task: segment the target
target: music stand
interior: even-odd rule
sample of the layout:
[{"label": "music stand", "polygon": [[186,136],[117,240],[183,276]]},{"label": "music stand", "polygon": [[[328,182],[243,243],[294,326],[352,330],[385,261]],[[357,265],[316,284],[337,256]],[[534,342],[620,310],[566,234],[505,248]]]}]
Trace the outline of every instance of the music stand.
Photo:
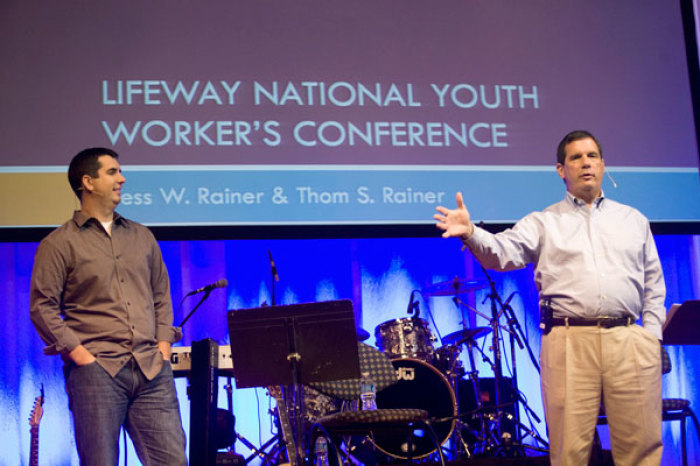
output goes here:
[{"label": "music stand", "polygon": [[667,319],[663,328],[663,345],[696,345],[700,344],[700,300],[689,300],[680,305],[676,304],[671,306],[667,315]]},{"label": "music stand", "polygon": [[273,385],[306,384],[310,383],[360,378],[359,362],[355,324],[352,303],[348,300],[335,301],[232,310],[228,312],[230,343],[237,388],[262,387]]},{"label": "music stand", "polygon": [[300,442],[304,405],[302,384],[360,378],[360,372],[357,339],[352,303],[347,300],[334,301],[236,310],[229,311],[227,316],[230,336],[230,344],[237,388],[242,388],[293,384],[295,423],[295,449],[297,458],[301,457],[302,442]]}]

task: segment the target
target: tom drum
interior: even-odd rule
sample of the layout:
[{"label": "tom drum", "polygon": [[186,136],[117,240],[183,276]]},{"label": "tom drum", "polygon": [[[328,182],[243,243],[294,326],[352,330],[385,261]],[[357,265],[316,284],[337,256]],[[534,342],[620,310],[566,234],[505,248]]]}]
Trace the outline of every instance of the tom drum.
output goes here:
[{"label": "tom drum", "polygon": [[415,318],[403,318],[391,320],[378,325],[375,330],[375,335],[378,349],[383,352],[391,358],[413,358],[425,361],[431,362],[434,356],[434,348],[433,343],[436,339],[433,335],[426,320],[413,317]]}]

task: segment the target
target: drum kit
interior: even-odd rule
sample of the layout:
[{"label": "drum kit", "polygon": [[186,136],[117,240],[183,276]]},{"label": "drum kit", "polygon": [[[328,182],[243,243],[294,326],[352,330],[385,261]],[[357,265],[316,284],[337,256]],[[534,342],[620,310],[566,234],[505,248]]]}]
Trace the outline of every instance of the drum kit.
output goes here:
[{"label": "drum kit", "polygon": [[[432,427],[443,449],[448,451],[454,459],[476,456],[520,456],[519,444],[521,428],[546,447],[546,443],[535,432],[520,424],[517,413],[519,404],[527,404],[519,397],[516,383],[514,361],[511,367],[512,376],[506,379],[501,375],[500,336],[503,330],[511,335],[511,348],[517,338],[517,329],[506,328],[499,323],[499,317],[505,313],[510,324],[515,317],[507,315],[508,301],[504,304],[496,294],[492,281],[454,279],[434,284],[419,292],[424,298],[446,296],[452,297],[456,305],[466,307],[489,320],[491,326],[464,328],[440,338],[441,345],[436,348],[437,340],[428,321],[420,317],[417,303],[412,292],[408,310],[414,316],[395,319],[379,324],[374,331],[377,348],[389,358],[398,375],[398,382],[377,393],[377,408],[418,408],[428,412]],[[361,439],[359,443],[385,455],[387,459],[402,460],[407,458],[405,438],[401,435],[381,434],[370,439]],[[306,421],[312,424],[315,419],[335,410],[344,409],[323,395],[312,390],[305,392]],[[492,291],[493,317],[484,315],[462,302],[460,296],[491,286]],[[436,446],[427,436],[416,438],[412,455],[413,459],[428,458],[436,452]],[[494,378],[479,378],[474,352],[480,352],[482,357],[494,370]],[[490,335],[493,339],[494,363],[476,342]],[[358,341],[369,339],[369,332],[358,328]],[[464,350],[469,367],[465,368],[460,356]]]},{"label": "drum kit", "polygon": [[[451,439],[451,447],[453,456],[468,456],[484,452],[491,447],[484,442],[490,438],[487,419],[494,416],[494,409],[485,410],[473,350],[477,341],[492,332],[490,327],[465,328],[440,338],[441,347],[434,347],[438,340],[432,332],[428,321],[419,317],[417,305],[409,304],[413,317],[393,319],[378,325],[374,331],[378,349],[387,355],[398,372],[399,381],[378,394],[377,405],[381,408],[417,408],[426,410],[433,421],[433,428],[442,445]],[[421,292],[423,297],[458,296],[487,287],[487,282],[456,279],[431,285]],[[390,456],[403,459],[406,455],[400,449],[404,442],[399,438],[380,438],[375,438],[376,447]],[[426,437],[417,441],[415,457],[420,458],[430,456],[436,448]],[[468,356],[470,385],[465,379],[466,371],[460,357],[464,347]],[[414,303],[412,294],[410,302]]]}]

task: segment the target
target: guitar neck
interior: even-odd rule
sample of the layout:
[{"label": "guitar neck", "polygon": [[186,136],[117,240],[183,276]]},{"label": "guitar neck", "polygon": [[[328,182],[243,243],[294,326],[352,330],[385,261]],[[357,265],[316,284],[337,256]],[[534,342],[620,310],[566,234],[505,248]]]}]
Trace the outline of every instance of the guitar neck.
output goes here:
[{"label": "guitar neck", "polygon": [[29,419],[31,439],[30,446],[30,466],[38,466],[39,438],[39,425],[43,415],[44,391],[43,384],[42,384],[40,396],[36,397],[34,401],[34,405],[31,413]]},{"label": "guitar neck", "polygon": [[39,446],[39,425],[34,425],[30,427],[31,441],[29,466],[38,466]]}]

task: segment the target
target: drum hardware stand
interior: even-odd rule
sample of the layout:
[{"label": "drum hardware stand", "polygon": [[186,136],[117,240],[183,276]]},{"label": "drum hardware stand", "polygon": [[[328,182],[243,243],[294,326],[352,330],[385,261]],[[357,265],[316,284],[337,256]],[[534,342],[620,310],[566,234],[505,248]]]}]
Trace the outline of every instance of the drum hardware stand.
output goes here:
[{"label": "drum hardware stand", "polygon": [[[450,453],[454,459],[465,455],[468,459],[472,456],[467,443],[461,433],[466,424],[461,419],[458,414],[455,418],[455,425],[452,432],[451,438]],[[456,352],[455,357],[451,359],[448,367],[446,373],[449,383],[455,397],[455,402],[459,412],[459,392],[457,382],[460,375],[457,372],[456,368],[458,357],[460,350],[458,345],[455,345]],[[473,369],[470,373],[470,377],[476,373]],[[470,351],[470,360],[472,359]],[[475,367],[472,364],[472,369]]]},{"label": "drum hardware stand", "polygon": [[[469,347],[470,363],[473,369],[469,374],[475,388],[477,407],[475,413],[479,416],[481,427],[481,437],[482,445],[472,453],[478,454],[519,453],[522,448],[535,448],[520,444],[520,430],[522,430],[546,447],[547,443],[521,423],[519,419],[519,403],[539,423],[539,418],[522,397],[517,387],[517,374],[515,352],[515,343],[523,350],[522,340],[528,342],[509,303],[515,293],[511,294],[504,303],[495,288],[495,284],[482,265],[482,269],[487,279],[491,291],[482,302],[483,305],[489,299],[491,303],[491,316],[487,316],[460,300],[458,296],[453,297],[455,305],[464,307],[488,321],[493,333],[491,347],[494,357],[494,362],[476,345],[471,341]],[[502,366],[501,339],[500,330],[509,333],[511,351],[513,392],[516,396],[514,410],[515,416],[508,413],[497,411],[496,416],[479,409],[483,408],[478,381],[478,374],[473,374],[475,367],[472,357],[472,348],[476,349],[481,353],[483,361],[487,363],[493,370],[495,383],[495,401],[497,406],[513,405],[513,403],[504,403]],[[503,421],[509,422],[517,427],[515,440],[511,437],[510,433],[503,431]],[[527,348],[530,357],[539,373],[539,366],[528,343]],[[507,321],[507,327],[500,324],[500,316],[505,314]],[[493,430],[489,425],[493,425]]]},{"label": "drum hardware stand", "polygon": [[[499,328],[508,332],[510,340],[512,375],[512,389],[516,397],[514,401],[514,415],[507,415],[502,412],[498,411],[496,430],[500,444],[496,451],[500,450],[510,456],[522,456],[524,447],[521,443],[520,430],[525,426],[520,422],[519,407],[521,403],[535,419],[539,419],[532,410],[522,398],[518,389],[515,344],[516,342],[520,349],[524,349],[523,343],[518,336],[518,331],[526,339],[509,303],[516,292],[512,293],[504,303],[501,299],[496,289],[495,284],[485,268],[481,265],[482,270],[488,281],[491,293],[485,298],[484,303],[488,298],[491,302],[492,319],[490,323],[493,330],[492,348],[494,355],[494,369],[496,404],[499,407],[503,401],[502,383],[503,377],[501,360],[502,360],[500,344],[501,340]],[[502,423],[505,419],[513,423],[515,428],[515,439],[510,438],[509,432],[504,433]],[[537,364],[531,349],[528,344],[528,353],[539,373],[539,365]],[[499,323],[500,315],[505,315],[508,327],[502,327]],[[537,440],[547,445],[539,436],[532,436]],[[529,429],[524,429],[529,433]]]},{"label": "drum hardware stand", "polygon": [[[517,378],[517,371],[514,341],[516,342],[521,350],[527,348],[528,354],[533,365],[539,374],[540,368],[539,364],[512,308],[509,303],[515,293],[514,291],[506,300],[503,306],[503,314],[505,315],[508,326],[511,331],[509,332],[512,367],[512,375],[513,387],[516,398],[516,408],[521,405],[538,424],[541,420],[528,404],[518,389]],[[506,415],[514,419],[507,419],[520,427],[516,431],[517,439],[523,447],[519,434],[521,430],[531,436],[547,448],[549,444],[519,421],[519,409],[515,409],[516,416]]]},{"label": "drum hardware stand", "polygon": [[[462,420],[463,413],[459,413],[455,418],[455,425],[452,434],[450,452],[454,459],[461,457],[472,458],[472,453],[462,433],[464,428],[468,427],[473,432],[470,425]],[[478,375],[472,351],[472,347],[475,342],[471,338],[454,346],[459,354],[459,347],[463,344],[467,345],[469,361],[471,370],[468,374],[474,390],[477,409],[466,415],[473,415],[474,412],[482,412],[483,404],[479,395],[480,391],[479,384]],[[460,403],[459,388],[457,382],[461,375],[456,372],[457,357],[455,356],[450,362],[447,372],[447,376],[455,397],[456,406],[459,412]],[[478,439],[481,440],[485,438],[486,426],[483,416],[479,415],[480,426]]]},{"label": "drum hardware stand", "polygon": [[[482,350],[478,346],[473,338],[469,338],[459,344],[467,344],[467,352],[471,371],[468,374],[475,394],[476,410],[472,411],[469,415],[477,414],[479,421],[479,434],[477,444],[481,445],[480,451],[484,451],[490,449],[489,445],[494,444],[490,440],[488,434],[488,421],[487,416],[484,412],[483,402],[481,398],[481,390],[477,367],[474,358],[473,350],[477,350],[481,353],[483,361],[488,363],[493,370],[494,365]],[[456,295],[452,298],[455,305],[460,309],[463,307],[487,320],[491,322],[491,318],[465,303],[459,298],[457,293],[459,284],[456,278],[454,285]],[[465,317],[462,322],[464,329],[467,329],[468,322]],[[457,397],[458,388],[455,381],[453,388]],[[481,453],[476,450],[472,453]],[[458,417],[458,422],[463,422]]]},{"label": "drum hardware stand", "polygon": [[[541,420],[524,399],[518,388],[517,370],[515,348],[515,342],[521,350],[526,349],[533,365],[539,374],[540,372],[540,367],[537,359],[521,327],[513,309],[509,304],[516,292],[513,292],[501,306],[502,312],[506,319],[510,341],[512,368],[512,375],[513,389],[515,396],[515,415],[505,414],[506,419],[517,426],[516,433],[516,440],[520,445],[520,447],[532,448],[538,450],[537,448],[522,444],[520,434],[521,431],[531,436],[547,449],[549,444],[542,439],[539,435],[520,422],[519,411],[518,407],[522,406],[535,421],[539,423]],[[493,286],[493,283],[487,274],[488,280],[492,287],[494,293],[500,304],[500,299]]]},{"label": "drum hardware stand", "polygon": [[[456,425],[468,426],[469,424],[461,419],[467,417],[475,418],[478,417],[482,423],[483,429],[477,439],[476,446],[470,453],[469,447],[461,434],[457,437],[466,451],[467,458],[471,458],[475,456],[486,456],[495,451],[500,447],[499,443],[502,440],[494,434],[494,429],[490,429],[488,425],[490,423],[497,426],[499,422],[499,418],[502,414],[501,409],[512,406],[514,403],[510,402],[502,405],[478,408],[471,411],[444,418],[430,419],[434,423],[440,423],[454,420]],[[496,413],[487,412],[495,409]]]},{"label": "drum hardware stand", "polygon": [[[501,388],[502,372],[500,346],[500,337],[499,328],[511,334],[509,329],[502,326],[499,322],[501,313],[495,306],[496,301],[493,297],[493,287],[492,293],[486,296],[482,304],[491,299],[492,316],[489,316],[466,304],[456,296],[452,298],[456,306],[462,306],[488,321],[492,334],[492,349],[495,361],[491,361],[472,339],[462,342],[468,344],[468,353],[471,370],[469,375],[473,385],[477,407],[472,413],[478,416],[480,424],[478,447],[473,453],[480,454],[488,454],[499,447],[502,435],[500,418],[494,418],[492,414],[486,413],[481,398],[481,392],[477,369],[472,350],[476,349],[482,356],[482,360],[490,366],[494,374],[495,386],[495,405],[500,407],[502,398]],[[489,425],[489,424],[495,424],[495,435]],[[466,319],[463,323],[466,327]],[[494,408],[488,407],[489,411]],[[506,403],[507,406],[513,403]]]}]

